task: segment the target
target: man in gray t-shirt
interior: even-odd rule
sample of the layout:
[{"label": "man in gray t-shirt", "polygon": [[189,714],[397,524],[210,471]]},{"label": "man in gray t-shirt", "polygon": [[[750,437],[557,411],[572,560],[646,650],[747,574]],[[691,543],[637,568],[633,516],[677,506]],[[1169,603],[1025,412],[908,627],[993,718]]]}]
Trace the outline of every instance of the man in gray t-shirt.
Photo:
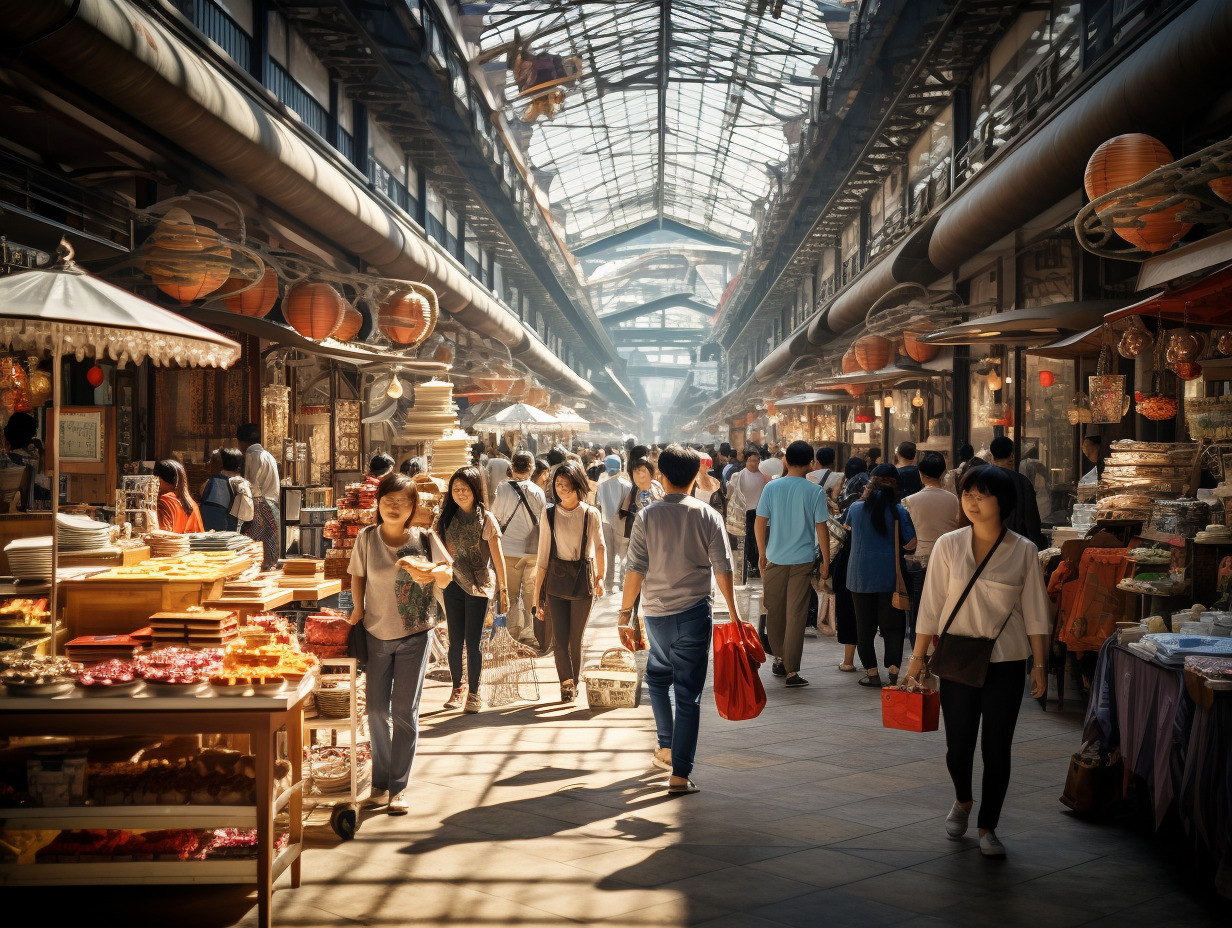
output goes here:
[{"label": "man in gray t-shirt", "polygon": [[689,777],[693,767],[700,720],[699,702],[705,682],[712,631],[711,608],[712,576],[726,602],[733,621],[737,621],[731,559],[724,522],[716,510],[689,495],[700,468],[700,456],[693,450],[674,443],[661,452],[657,464],[666,497],[638,511],[631,531],[620,621],[627,625],[639,593],[650,645],[646,676],[657,732],[658,746],[653,755],[653,764],[671,772],[667,792],[675,794],[698,791]]}]

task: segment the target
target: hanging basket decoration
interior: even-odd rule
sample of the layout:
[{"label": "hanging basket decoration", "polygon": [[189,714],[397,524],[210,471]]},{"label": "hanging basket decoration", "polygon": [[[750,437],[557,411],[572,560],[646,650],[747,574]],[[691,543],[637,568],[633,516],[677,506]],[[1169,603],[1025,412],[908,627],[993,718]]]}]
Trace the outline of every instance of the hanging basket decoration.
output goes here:
[{"label": "hanging basket decoration", "polygon": [[1117,347],[1117,351],[1120,356],[1127,359],[1134,359],[1142,353],[1151,349],[1154,343],[1154,337],[1138,322],[1137,317],[1131,317],[1131,324],[1122,334]]},{"label": "hanging basket decoration", "polygon": [[[1125,375],[1109,373],[1113,368],[1112,350],[1106,340],[1099,355],[1096,374],[1089,377],[1089,388],[1092,417],[1092,422],[1098,424],[1111,424],[1120,422],[1128,406],[1128,398],[1124,393]],[[1106,326],[1105,335],[1110,331]]]},{"label": "hanging basket decoration", "polygon": [[1179,410],[1179,405],[1175,398],[1164,393],[1162,386],[1163,375],[1157,370],[1152,377],[1152,393],[1144,396],[1140,391],[1135,393],[1136,408],[1138,413],[1150,420],[1157,421],[1163,421],[1175,418]]},{"label": "hanging basket decoration", "polygon": [[854,409],[854,422],[864,424],[873,422],[875,417],[875,411],[873,406],[869,405],[857,405]]},{"label": "hanging basket decoration", "polygon": [[218,290],[218,295],[222,296],[227,307],[232,312],[256,318],[263,318],[269,313],[279,297],[279,283],[277,275],[273,268],[266,266],[260,279],[255,283],[243,276],[230,276]]},{"label": "hanging basket decoration", "polygon": [[920,342],[919,337],[931,330],[931,326],[919,326],[913,331],[904,331],[903,336],[903,347],[905,355],[917,363],[925,363],[934,359],[940,352],[941,347]]},{"label": "hanging basket decoration", "polygon": [[1201,356],[1205,348],[1205,338],[1201,335],[1190,331],[1185,327],[1173,331],[1169,344],[1169,359],[1178,362],[1190,362],[1197,361]]},{"label": "hanging basket decoration", "polygon": [[[1162,142],[1148,135],[1136,132],[1115,137],[1100,145],[1089,160],[1084,176],[1084,186],[1090,199],[1095,200],[1113,191],[1133,184],[1160,167],[1173,162],[1172,154]],[[1191,223],[1180,222],[1177,217],[1186,205],[1182,203],[1156,212],[1143,214],[1136,221],[1141,228],[1115,227],[1116,235],[1149,253],[1164,251],[1181,239],[1192,227]],[[1141,206],[1148,207],[1163,198],[1142,200]]]},{"label": "hanging basket decoration", "polygon": [[430,335],[436,324],[438,313],[435,301],[417,290],[405,289],[396,292],[380,305],[380,330],[396,345],[407,347],[415,346],[421,343]]},{"label": "hanging basket decoration", "polygon": [[364,319],[361,313],[355,308],[351,302],[343,299],[343,313],[342,322],[332,336],[336,340],[342,342],[349,342],[358,335],[363,325]]},{"label": "hanging basket decoration", "polygon": [[1225,331],[1220,334],[1215,347],[1218,353],[1225,356],[1232,355],[1232,330]]},{"label": "hanging basket decoration", "polygon": [[866,335],[857,340],[854,344],[856,361],[861,369],[868,372],[880,370],[886,366],[890,359],[893,343],[886,337],[875,335]]},{"label": "hanging basket decoration", "polygon": [[232,273],[232,253],[219,234],[206,227],[195,224],[191,215],[183,209],[173,208],[167,212],[143,247],[144,253],[136,265],[165,293],[185,305],[213,293],[226,283]]},{"label": "hanging basket decoration", "polygon": [[1203,368],[1201,364],[1197,362],[1178,361],[1170,368],[1181,381],[1190,381],[1196,379],[1201,375]]},{"label": "hanging basket decoration", "polygon": [[288,291],[283,301],[282,312],[285,319],[296,331],[307,338],[319,341],[331,336],[341,325],[344,315],[344,301],[335,289],[327,283],[299,283]]}]

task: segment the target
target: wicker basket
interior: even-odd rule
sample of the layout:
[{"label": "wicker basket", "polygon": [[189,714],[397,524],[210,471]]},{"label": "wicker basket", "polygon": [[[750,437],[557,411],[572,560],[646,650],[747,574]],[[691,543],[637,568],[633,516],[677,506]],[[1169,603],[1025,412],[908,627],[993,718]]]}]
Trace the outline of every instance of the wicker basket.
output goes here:
[{"label": "wicker basket", "polygon": [[344,718],[350,716],[351,690],[349,685],[314,690],[314,696],[317,710],[320,716],[331,718]]}]

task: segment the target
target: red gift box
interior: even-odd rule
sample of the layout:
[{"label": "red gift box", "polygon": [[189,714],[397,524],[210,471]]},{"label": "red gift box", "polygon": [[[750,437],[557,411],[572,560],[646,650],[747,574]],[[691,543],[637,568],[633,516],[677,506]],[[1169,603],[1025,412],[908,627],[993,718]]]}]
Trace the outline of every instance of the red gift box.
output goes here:
[{"label": "red gift box", "polygon": [[882,689],[882,717],[883,727],[914,732],[929,732],[938,730],[940,713],[940,696],[936,691],[928,690],[913,692],[893,687]]}]

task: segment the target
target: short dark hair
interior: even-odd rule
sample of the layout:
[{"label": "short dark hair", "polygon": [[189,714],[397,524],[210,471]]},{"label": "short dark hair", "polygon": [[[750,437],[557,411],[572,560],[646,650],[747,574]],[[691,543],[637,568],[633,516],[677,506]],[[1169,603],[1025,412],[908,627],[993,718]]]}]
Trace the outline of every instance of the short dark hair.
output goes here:
[{"label": "short dark hair", "polygon": [[1012,457],[1014,453],[1014,442],[1009,438],[1005,436],[1000,436],[993,439],[989,446],[989,451],[992,455],[994,459],[1006,459]]},{"label": "short dark hair", "polygon": [[[1016,502],[1016,489],[1012,476],[1003,468],[988,465],[969,469],[963,476],[959,485],[959,496],[974,490],[986,495],[996,496],[1001,520],[1005,521],[1015,508]],[[970,524],[963,512],[962,524]]]},{"label": "short dark hair", "polygon": [[945,474],[946,464],[944,457],[940,453],[933,451],[928,451],[923,454],[918,463],[918,469],[921,474],[931,479],[939,479]]},{"label": "short dark hair", "polygon": [[641,444],[636,444],[629,450],[629,458],[631,461],[643,458],[648,458],[650,453],[650,449],[648,446]]},{"label": "short dark hair", "polygon": [[511,463],[511,467],[514,472],[521,473],[530,473],[534,465],[534,458],[529,452],[521,451],[514,454]]},{"label": "short dark hair", "polygon": [[881,449],[874,446],[869,448],[866,454],[869,463],[875,463],[882,455]]},{"label": "short dark hair", "polygon": [[590,490],[589,480],[581,463],[573,460],[566,460],[554,470],[552,480],[552,489],[554,493],[556,481],[563,478],[569,481],[578,495],[584,498]]},{"label": "short dark hair", "polygon": [[914,460],[916,456],[917,450],[916,443],[909,441],[903,441],[896,447],[896,453],[901,459],[909,461]]},{"label": "short dark hair", "polygon": [[412,508],[406,524],[410,524],[418,508],[419,496],[417,488],[413,478],[403,474],[391,472],[385,475],[377,485],[376,496],[376,522],[379,526],[383,521],[380,512],[379,503],[382,497],[395,492],[405,491],[408,495],[412,502]]},{"label": "short dark hair", "polygon": [[849,458],[845,465],[844,472],[845,479],[867,471],[867,461],[858,454]]},{"label": "short dark hair", "polygon": [[37,432],[37,421],[31,414],[23,412],[15,412],[10,417],[3,430],[5,438],[11,448],[15,450],[23,450],[31,443]]},{"label": "short dark hair", "polygon": [[369,466],[369,474],[375,477],[381,477],[393,470],[395,463],[394,459],[388,454],[384,452],[379,452],[371,458]]},{"label": "short dark hair", "polygon": [[677,443],[671,443],[661,450],[658,460],[658,469],[663,476],[673,487],[686,488],[697,476],[701,466],[701,457],[696,450]]},{"label": "short dark hair", "polygon": [[647,457],[640,457],[633,460],[629,465],[628,469],[631,476],[635,469],[642,468],[646,468],[653,479],[656,473],[655,464]]},{"label": "short dark hair", "polygon": [[804,467],[809,465],[813,460],[814,455],[812,447],[807,441],[797,440],[790,443],[785,450],[784,457],[787,466],[796,467]]},{"label": "short dark hair", "polygon": [[755,445],[746,446],[743,452],[745,460],[751,455],[755,455],[761,458],[762,454],[760,448]]},{"label": "short dark hair", "polygon": [[220,461],[223,470],[232,471],[242,471],[243,467],[244,459],[243,453],[237,448],[231,447],[219,448]]},{"label": "short dark hair", "polygon": [[1102,447],[1102,436],[1098,434],[1089,434],[1083,437],[1083,442],[1090,442],[1097,446]]},{"label": "short dark hair", "polygon": [[957,453],[959,462],[964,463],[970,460],[974,457],[974,449],[970,443],[964,443],[959,446]]},{"label": "short dark hair", "polygon": [[815,458],[819,465],[832,468],[836,459],[836,454],[833,448],[823,446],[816,449]]},{"label": "short dark hair", "polygon": [[730,457],[733,451],[732,447],[729,442],[722,442],[719,446],[718,451],[725,456]]},{"label": "short dark hair", "polygon": [[546,459],[549,466],[554,467],[566,461],[567,453],[566,449],[559,445],[554,445],[547,453]]},{"label": "short dark hair", "polygon": [[239,426],[236,431],[236,437],[238,441],[259,442],[261,438],[260,426],[255,423],[246,423]]}]

